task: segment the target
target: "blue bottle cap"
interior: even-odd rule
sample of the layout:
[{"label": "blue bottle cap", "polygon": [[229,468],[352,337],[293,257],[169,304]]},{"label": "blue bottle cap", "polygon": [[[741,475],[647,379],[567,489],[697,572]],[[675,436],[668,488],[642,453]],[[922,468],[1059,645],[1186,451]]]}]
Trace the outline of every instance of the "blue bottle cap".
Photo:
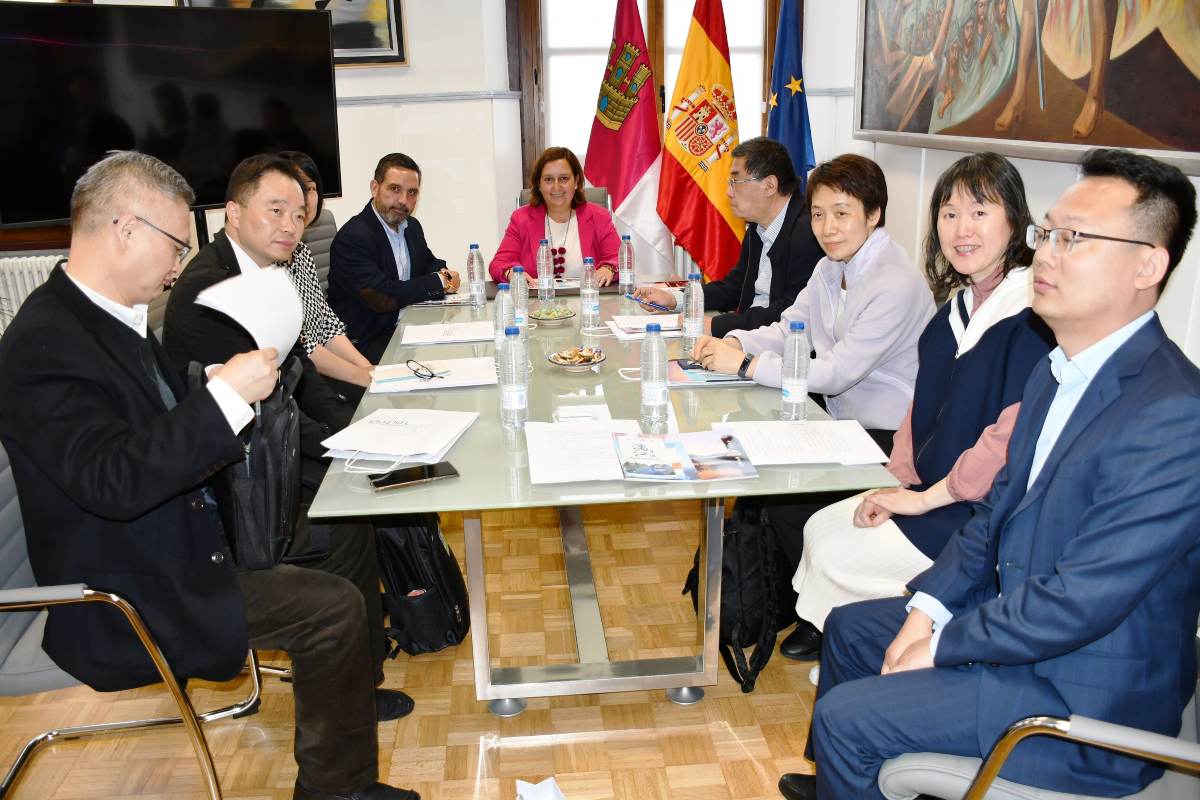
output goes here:
[{"label": "blue bottle cap", "polygon": [[631,239],[631,235],[627,234],[623,234],[621,237],[623,241],[630,241]]},{"label": "blue bottle cap", "polygon": [[701,276],[700,273],[693,272],[688,275],[688,280],[700,280]]},{"label": "blue bottle cap", "polygon": [[805,331],[805,323],[800,321],[793,321],[789,323],[789,329],[792,331]]},{"label": "blue bottle cap", "polygon": [[523,274],[525,270],[523,266],[519,265],[515,265],[513,268],[513,273],[519,273]]},{"label": "blue bottle cap", "polygon": [[520,332],[519,327],[515,326],[505,326],[505,336],[519,336]]},{"label": "blue bottle cap", "polygon": [[585,257],[583,260],[584,265],[594,264],[594,259],[591,257]]},{"label": "blue bottle cap", "polygon": [[539,245],[548,245],[549,243],[548,239],[544,238],[540,240]]},{"label": "blue bottle cap", "polygon": [[469,246],[470,251],[471,250],[475,250],[479,249],[479,244],[475,243],[471,243]]},{"label": "blue bottle cap", "polygon": [[661,323],[648,323],[646,326],[646,333],[656,333],[661,332]]},{"label": "blue bottle cap", "polygon": [[499,283],[497,287],[497,291],[508,291],[510,287],[508,283]]}]

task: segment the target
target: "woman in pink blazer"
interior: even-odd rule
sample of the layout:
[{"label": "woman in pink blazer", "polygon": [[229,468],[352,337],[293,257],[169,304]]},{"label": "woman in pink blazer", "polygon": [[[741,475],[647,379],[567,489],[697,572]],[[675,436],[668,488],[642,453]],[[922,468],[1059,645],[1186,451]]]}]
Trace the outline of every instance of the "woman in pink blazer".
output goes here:
[{"label": "woman in pink blazer", "polygon": [[607,208],[584,200],[582,168],[576,156],[566,147],[550,147],[540,156],[532,170],[530,204],[514,210],[502,241],[489,266],[490,275],[496,282],[509,281],[513,265],[522,265],[531,283],[537,278],[536,254],[540,241],[545,238],[550,242],[557,277],[577,278],[581,275],[583,258],[592,257],[597,265],[597,278],[601,287],[615,280],[617,256],[620,241]]}]

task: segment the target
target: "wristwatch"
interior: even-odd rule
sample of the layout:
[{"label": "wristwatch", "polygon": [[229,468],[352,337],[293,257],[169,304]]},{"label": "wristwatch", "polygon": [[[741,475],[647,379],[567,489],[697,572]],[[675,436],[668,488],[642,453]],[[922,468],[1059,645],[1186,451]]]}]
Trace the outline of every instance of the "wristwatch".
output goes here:
[{"label": "wristwatch", "polygon": [[745,354],[740,366],[737,371],[738,378],[748,379],[747,371],[755,358],[750,354]]}]

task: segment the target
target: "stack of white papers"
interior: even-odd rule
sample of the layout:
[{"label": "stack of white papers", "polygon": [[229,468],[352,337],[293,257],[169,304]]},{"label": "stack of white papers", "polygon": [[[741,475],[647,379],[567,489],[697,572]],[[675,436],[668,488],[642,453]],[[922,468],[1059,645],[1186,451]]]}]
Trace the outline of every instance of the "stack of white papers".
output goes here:
[{"label": "stack of white papers", "polygon": [[[623,329],[616,321],[622,317],[613,317],[615,318],[604,323],[619,340],[623,342],[644,340],[646,336],[644,326],[639,330],[634,329],[628,331]],[[664,324],[662,334],[664,339],[677,338],[683,334],[676,324],[675,329],[669,329]],[[647,319],[654,320],[654,317],[647,315]],[[670,319],[670,317],[663,317],[660,319]]]},{"label": "stack of white papers", "polygon": [[421,301],[412,305],[429,307],[438,306],[466,306],[471,305],[472,299],[469,293],[459,294],[455,294],[447,295],[441,299]]},{"label": "stack of white papers", "polygon": [[277,366],[281,364],[295,344],[299,335],[303,313],[300,301],[294,286],[282,268],[271,268],[238,275],[211,286],[198,294],[196,302],[229,316],[250,334],[259,348],[274,347],[277,351]]},{"label": "stack of white papers", "polygon": [[614,315],[612,320],[617,326],[627,333],[645,332],[647,323],[657,322],[663,331],[680,330],[680,318],[678,314],[666,314],[660,315],[638,314],[636,315]]},{"label": "stack of white papers", "polygon": [[325,455],[334,458],[355,458],[374,461],[390,461],[401,460],[413,463],[434,463],[441,461],[454,444],[478,417],[478,412],[462,412],[425,409],[379,409],[321,442],[329,451]]},{"label": "stack of white papers", "polygon": [[546,484],[591,481],[623,480],[623,474],[613,443],[613,433],[620,432],[635,435],[640,431],[635,420],[610,420],[602,422],[589,420],[585,422],[546,423],[529,421],[525,426],[531,484]]},{"label": "stack of white papers", "polygon": [[494,341],[494,323],[490,319],[470,322],[421,325],[405,325],[402,334],[401,345],[418,345],[488,341]]},{"label": "stack of white papers", "polygon": [[741,443],[752,463],[757,466],[804,464],[828,464],[857,465],[887,462],[888,458],[856,420],[790,422],[780,421],[713,423],[712,428],[717,431],[733,433]]},{"label": "stack of white papers", "polygon": [[432,371],[435,377],[425,380],[415,374],[411,368],[403,364],[376,367],[373,374],[373,380],[369,388],[370,393],[394,393],[421,392],[449,388],[489,385],[495,385],[497,381],[495,361],[493,357],[436,360],[423,360],[419,362]]}]

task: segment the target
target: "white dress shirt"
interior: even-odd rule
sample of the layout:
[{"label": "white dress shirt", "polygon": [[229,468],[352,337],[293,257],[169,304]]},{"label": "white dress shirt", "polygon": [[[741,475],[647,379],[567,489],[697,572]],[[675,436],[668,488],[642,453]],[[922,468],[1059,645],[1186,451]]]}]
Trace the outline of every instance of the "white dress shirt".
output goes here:
[{"label": "white dress shirt", "polygon": [[768,254],[778,236],[784,222],[788,207],[788,203],[784,203],[783,207],[777,215],[767,226],[757,225],[756,230],[761,241],[757,276],[754,285],[754,298],[750,307],[768,307],[770,302],[770,290],[772,278],[772,265]]}]

